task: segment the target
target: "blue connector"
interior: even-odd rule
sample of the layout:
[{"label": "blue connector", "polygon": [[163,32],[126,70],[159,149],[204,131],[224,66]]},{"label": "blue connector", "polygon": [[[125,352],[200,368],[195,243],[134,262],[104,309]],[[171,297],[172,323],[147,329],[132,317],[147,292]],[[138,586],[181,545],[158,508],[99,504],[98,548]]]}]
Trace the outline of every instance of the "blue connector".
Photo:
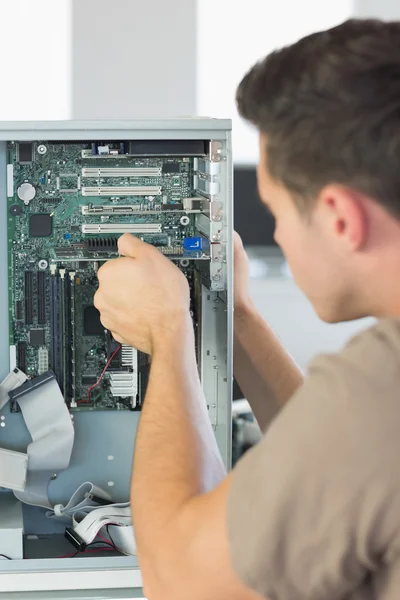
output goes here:
[{"label": "blue connector", "polygon": [[188,237],[184,238],[183,243],[183,248],[185,252],[201,252],[203,251],[204,243],[205,239],[199,236],[197,237]]}]

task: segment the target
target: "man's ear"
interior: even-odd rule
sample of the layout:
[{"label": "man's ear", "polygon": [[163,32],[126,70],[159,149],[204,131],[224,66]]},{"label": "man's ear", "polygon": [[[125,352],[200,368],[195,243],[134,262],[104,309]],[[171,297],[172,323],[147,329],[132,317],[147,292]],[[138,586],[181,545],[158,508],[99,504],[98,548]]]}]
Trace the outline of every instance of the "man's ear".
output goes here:
[{"label": "man's ear", "polygon": [[334,184],[323,187],[319,195],[318,204],[321,215],[323,217],[325,234],[331,235],[337,240],[343,243],[348,250],[355,251],[362,249],[366,242],[367,236],[367,217],[365,207],[365,203],[361,194],[349,188]]}]

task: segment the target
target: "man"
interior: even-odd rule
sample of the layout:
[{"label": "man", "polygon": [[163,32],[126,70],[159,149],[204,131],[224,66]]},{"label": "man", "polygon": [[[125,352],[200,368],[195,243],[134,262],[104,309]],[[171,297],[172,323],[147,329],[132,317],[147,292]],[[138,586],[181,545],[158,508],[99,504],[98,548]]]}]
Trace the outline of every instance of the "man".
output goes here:
[{"label": "man", "polygon": [[339,355],[318,357],[311,365],[305,382],[248,298],[246,258],[240,242],[236,240],[235,329],[236,348],[241,361],[236,370],[239,382],[252,405],[261,427],[266,426],[263,403],[268,395],[284,406],[259,445],[248,453],[230,475],[226,475],[213,437],[197,373],[187,285],[184,276],[155,249],[132,237],[122,236],[119,248],[124,257],[108,263],[99,272],[100,287],[95,299],[104,323],[118,338],[152,355],[150,382],[137,436],[132,487],[132,507],[145,592],[150,600],[255,600],[262,597],[271,600],[399,600],[400,590],[400,230],[400,24],[353,20],[333,29],[313,35],[272,54],[251,69],[238,87],[238,111],[260,131],[260,159],[258,170],[260,197],[276,218],[276,240],[283,249],[294,276],[322,319],[331,323],[371,315],[378,317],[378,325],[354,338]]}]

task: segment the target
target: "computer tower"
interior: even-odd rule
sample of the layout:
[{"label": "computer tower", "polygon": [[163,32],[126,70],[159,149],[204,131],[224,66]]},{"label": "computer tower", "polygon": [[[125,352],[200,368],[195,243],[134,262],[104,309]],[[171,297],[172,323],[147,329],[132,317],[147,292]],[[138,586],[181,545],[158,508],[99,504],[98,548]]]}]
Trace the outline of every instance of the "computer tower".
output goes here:
[{"label": "computer tower", "polygon": [[[231,121],[202,118],[184,118],[171,120],[34,122],[0,122],[0,200],[3,208],[0,223],[0,381],[0,513],[15,498],[21,502],[23,558],[7,557],[6,550],[0,562],[0,597],[15,593],[17,598],[141,597],[141,579],[136,557],[101,546],[79,554],[65,536],[70,517],[58,518],[79,486],[90,481],[93,490],[104,489],[111,503],[128,503],[134,440],[150,367],[148,357],[127,346],[118,348],[110,332],[104,331],[93,303],[98,268],[106,261],[117,257],[117,238],[127,231],[154,245],[186,274],[190,285],[199,371],[210,418],[223,459],[229,469],[231,459],[233,277],[232,238],[233,230]],[[43,503],[30,483],[37,480],[48,495]],[[49,424],[56,423],[60,414],[64,422],[56,436]],[[53,467],[64,452],[70,455],[61,469]],[[62,434],[70,441],[60,443]],[[66,413],[72,426],[65,425]]]}]

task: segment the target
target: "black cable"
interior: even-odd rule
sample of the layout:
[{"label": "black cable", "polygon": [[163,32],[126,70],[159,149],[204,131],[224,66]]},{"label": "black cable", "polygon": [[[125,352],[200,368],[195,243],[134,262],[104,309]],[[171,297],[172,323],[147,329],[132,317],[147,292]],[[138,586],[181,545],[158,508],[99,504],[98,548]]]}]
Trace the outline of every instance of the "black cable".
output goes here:
[{"label": "black cable", "polygon": [[0,554],[0,557],[2,557],[8,560],[12,560],[10,557],[4,554]]}]

